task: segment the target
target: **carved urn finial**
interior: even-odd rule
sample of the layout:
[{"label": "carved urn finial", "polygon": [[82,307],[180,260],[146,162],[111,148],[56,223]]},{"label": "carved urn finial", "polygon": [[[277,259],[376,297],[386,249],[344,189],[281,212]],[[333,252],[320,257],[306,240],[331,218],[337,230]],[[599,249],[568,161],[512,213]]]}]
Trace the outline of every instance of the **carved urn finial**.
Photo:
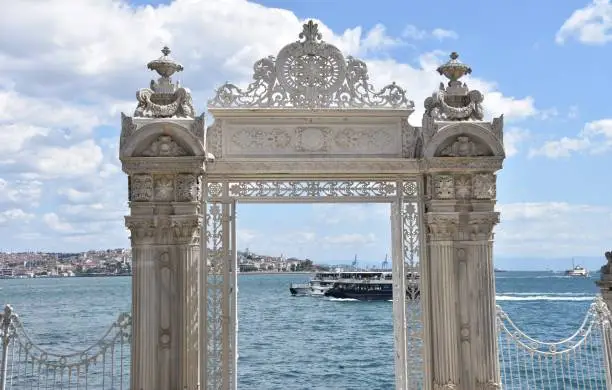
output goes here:
[{"label": "carved urn finial", "polygon": [[455,52],[450,53],[450,60],[446,63],[438,67],[437,70],[440,75],[443,75],[450,80],[449,82],[449,86],[457,83],[460,78],[467,74],[471,74],[472,70],[470,67],[465,64],[461,63],[458,59],[459,55]]},{"label": "carved urn finial", "polygon": [[315,43],[322,39],[322,35],[318,29],[318,24],[314,23],[313,20],[309,20],[308,22],[303,25],[303,31],[299,34],[299,38],[304,39],[304,43],[310,42]]},{"label": "carved urn finial", "polygon": [[170,78],[175,72],[179,72],[183,70],[182,65],[174,60],[169,55],[172,51],[165,45],[161,51],[163,56],[158,59],[151,61],[147,64],[148,69],[156,71],[161,77],[166,78]]},{"label": "carved urn finial", "polygon": [[191,95],[189,90],[180,86],[180,82],[172,83],[171,77],[174,73],[182,71],[184,69],[182,65],[170,57],[171,50],[165,45],[161,51],[163,56],[155,60],[151,61],[147,64],[148,69],[155,71],[161,76],[157,81],[151,79],[150,87],[139,90],[137,93],[138,106],[135,111],[134,116],[139,117],[163,118],[178,117],[195,117],[195,111],[193,107]]}]

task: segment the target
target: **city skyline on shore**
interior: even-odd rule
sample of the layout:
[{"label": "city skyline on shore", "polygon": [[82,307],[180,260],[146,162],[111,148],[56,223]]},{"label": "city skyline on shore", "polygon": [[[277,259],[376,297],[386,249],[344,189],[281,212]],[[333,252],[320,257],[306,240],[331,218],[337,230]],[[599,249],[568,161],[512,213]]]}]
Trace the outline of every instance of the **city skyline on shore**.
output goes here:
[{"label": "city skyline on shore", "polygon": [[[502,222],[496,227],[495,258],[563,258],[600,256],[612,241],[612,232],[608,227],[612,218],[612,181],[604,179],[612,162],[612,124],[605,90],[612,26],[607,16],[612,10],[609,0],[582,1],[570,3],[520,1],[510,4],[481,3],[476,23],[472,8],[462,3],[414,4],[391,0],[386,7],[370,7],[366,1],[350,3],[262,1],[85,1],[68,3],[52,0],[43,3],[17,2],[5,7],[5,22],[0,28],[0,50],[0,248],[80,251],[92,247],[128,247],[129,241],[123,218],[127,213],[127,176],[121,171],[118,156],[121,111],[131,116],[136,106],[134,91],[147,86],[155,75],[146,69],[147,62],[160,56],[160,49],[167,44],[186,69],[176,76],[191,91],[197,112],[205,111],[206,102],[227,79],[243,87],[252,79],[253,63],[297,39],[305,19],[314,18],[325,40],[367,63],[371,81],[377,88],[396,81],[416,103],[410,124],[420,126],[424,99],[432,94],[443,79],[435,70],[455,50],[474,72],[464,80],[470,88],[484,92],[485,120],[504,113],[506,160],[498,178],[497,199]],[[237,241],[242,248],[259,242],[263,250],[315,251],[309,256],[325,259],[358,256],[375,259],[389,252],[390,232],[387,205],[238,205]],[[518,32],[515,20],[523,20]],[[37,15],[46,15],[44,24]]]}]

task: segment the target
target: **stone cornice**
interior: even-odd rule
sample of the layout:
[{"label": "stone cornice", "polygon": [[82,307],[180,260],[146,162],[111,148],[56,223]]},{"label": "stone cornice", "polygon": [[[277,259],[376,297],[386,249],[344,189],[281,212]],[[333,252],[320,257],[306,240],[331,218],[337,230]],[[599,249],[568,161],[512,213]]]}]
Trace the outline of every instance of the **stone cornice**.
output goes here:
[{"label": "stone cornice", "polygon": [[192,173],[198,175],[204,174],[205,168],[205,156],[184,156],[182,157],[127,157],[121,158],[123,171],[129,175],[141,173]]},{"label": "stone cornice", "polygon": [[425,172],[459,172],[464,173],[476,171],[494,172],[500,170],[503,165],[504,157],[433,157],[421,161],[421,169]]}]

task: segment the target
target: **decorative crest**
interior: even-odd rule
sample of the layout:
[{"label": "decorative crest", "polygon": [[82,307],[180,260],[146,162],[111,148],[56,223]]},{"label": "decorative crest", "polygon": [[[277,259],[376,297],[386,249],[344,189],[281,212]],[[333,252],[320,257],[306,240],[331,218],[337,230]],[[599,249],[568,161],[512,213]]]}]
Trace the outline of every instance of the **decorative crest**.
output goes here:
[{"label": "decorative crest", "polygon": [[459,81],[462,77],[472,72],[471,68],[458,60],[459,55],[455,52],[451,52],[449,61],[436,69],[439,73],[449,79],[449,84],[445,87],[443,83],[440,83],[439,90],[425,100],[424,104],[426,110],[424,116],[432,118],[436,120],[452,121],[467,120],[483,120],[483,115],[482,102],[484,98],[482,94],[476,90],[469,90],[466,84]]},{"label": "decorative crest", "polygon": [[181,87],[179,82],[172,84],[171,76],[175,73],[183,70],[183,66],[168,55],[172,52],[166,45],[161,51],[163,56],[156,60],[150,61],[147,65],[148,69],[155,71],[161,76],[156,83],[153,79],[150,84],[150,88],[145,88],[138,91],[136,97],[138,101],[138,105],[133,116],[140,117],[162,118],[173,117],[194,117],[195,111],[193,107],[191,95],[189,90]]},{"label": "decorative crest", "polygon": [[215,97],[208,102],[210,108],[299,108],[314,109],[337,108],[368,108],[413,109],[414,103],[405,97],[405,90],[393,83],[378,91],[369,82],[367,66],[363,61],[350,57],[345,58],[338,48],[323,41],[317,24],[309,19],[299,36],[300,40],[289,44],[282,48],[276,57],[270,56],[257,61],[254,65],[253,82],[244,90],[231,83],[224,84],[216,92]]},{"label": "decorative crest", "polygon": [[318,30],[318,25],[311,20],[310,20],[305,24],[303,26],[303,31],[299,35],[299,39],[305,39],[305,42],[316,42],[322,40],[322,34]]}]

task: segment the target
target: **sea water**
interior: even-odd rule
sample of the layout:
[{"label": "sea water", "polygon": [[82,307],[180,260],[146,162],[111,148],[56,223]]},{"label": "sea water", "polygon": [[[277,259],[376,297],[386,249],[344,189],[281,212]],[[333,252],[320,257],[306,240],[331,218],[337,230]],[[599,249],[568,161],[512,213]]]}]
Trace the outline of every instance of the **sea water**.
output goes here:
[{"label": "sea water", "polygon": [[[339,301],[310,297],[292,297],[288,289],[290,282],[303,282],[308,276],[295,274],[273,275],[246,275],[239,276],[239,333],[238,388],[251,390],[298,389],[392,389],[394,385],[392,302]],[[130,310],[130,277],[109,277],[103,278],[0,279],[0,302],[12,304],[33,339],[40,345],[53,350],[77,350],[97,340],[120,312]],[[497,301],[519,327],[533,337],[546,340],[559,340],[572,334],[581,323],[597,291],[593,278],[571,278],[548,272],[505,272],[496,275]]]}]

